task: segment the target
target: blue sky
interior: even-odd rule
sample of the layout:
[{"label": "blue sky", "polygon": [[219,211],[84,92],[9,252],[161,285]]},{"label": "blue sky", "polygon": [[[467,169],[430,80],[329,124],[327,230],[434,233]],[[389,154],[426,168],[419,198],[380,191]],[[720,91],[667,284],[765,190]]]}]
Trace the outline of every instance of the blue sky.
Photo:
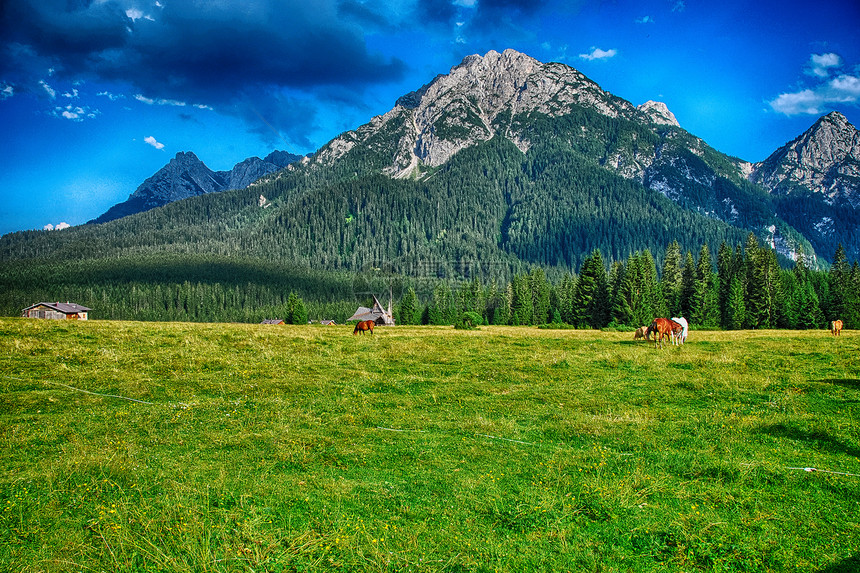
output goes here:
[{"label": "blue sky", "polygon": [[673,0],[629,1],[481,0],[79,0],[4,0],[0,15],[0,195],[0,233],[87,222],[123,200],[179,151],[192,151],[213,170],[227,169],[248,156],[264,156],[276,148],[303,154],[393,108],[395,100],[458,64],[465,56],[513,48],[542,61],[557,61],[575,67],[609,91],[637,105],[651,99],[665,102],[683,127],[722,152],[756,162],[808,128],[821,115],[837,109],[860,127],[860,4],[854,0],[804,2]]}]

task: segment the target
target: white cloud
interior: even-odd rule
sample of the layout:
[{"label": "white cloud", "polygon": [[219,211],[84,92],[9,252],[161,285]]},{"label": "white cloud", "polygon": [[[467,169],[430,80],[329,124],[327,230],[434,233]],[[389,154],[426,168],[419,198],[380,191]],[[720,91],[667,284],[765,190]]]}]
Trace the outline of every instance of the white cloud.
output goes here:
[{"label": "white cloud", "polygon": [[804,70],[805,74],[818,79],[818,84],[791,92],[783,93],[768,103],[774,111],[787,115],[810,114],[820,114],[833,109],[837,104],[848,105],[857,105],[860,101],[860,74],[835,74],[842,66],[842,59],[838,54],[832,53],[812,54]]},{"label": "white cloud", "polygon": [[148,105],[168,105],[180,107],[185,107],[187,104],[181,101],[169,99],[155,99],[149,98],[141,94],[137,94],[133,96],[137,100]]},{"label": "white cloud", "polygon": [[672,10],[672,12],[683,12],[686,8],[686,0],[677,0],[674,4]]},{"label": "white cloud", "polygon": [[3,84],[0,88],[0,101],[8,98],[14,95],[14,87],[8,84]]},{"label": "white cloud", "polygon": [[618,54],[616,49],[603,50],[599,48],[592,47],[590,53],[586,54],[579,54],[579,58],[591,61],[596,60],[608,59],[613,57]]},{"label": "white cloud", "polygon": [[787,115],[810,114],[820,114],[830,109],[836,104],[846,104],[857,105],[860,100],[860,76],[840,75],[813,89],[806,89],[791,93],[784,93],[768,103],[774,111]]},{"label": "white cloud", "polygon": [[78,98],[79,94],[77,89],[73,88],[70,92],[63,93],[62,96],[67,98],[72,99]]},{"label": "white cloud", "polygon": [[50,231],[60,230],[65,229],[71,227],[71,225],[65,222],[61,222],[56,225],[50,224],[46,224],[43,228],[43,230]]},{"label": "white cloud", "polygon": [[653,18],[647,15],[642,17],[635,20],[635,23],[640,24],[653,24],[654,22]]},{"label": "white cloud", "polygon": [[832,53],[828,53],[824,54],[812,54],[806,72],[807,74],[819,77],[828,77],[830,73],[830,69],[841,66],[841,58],[838,54]]},{"label": "white cloud", "polygon": [[115,94],[105,91],[96,94],[97,96],[101,96],[106,97],[111,101],[115,101],[118,99],[124,99],[125,97],[124,95],[118,94],[120,95]]},{"label": "white cloud", "polygon": [[126,16],[133,21],[135,21],[140,18],[144,17],[144,13],[140,10],[136,8],[133,8],[126,10]]},{"label": "white cloud", "polygon": [[56,91],[47,84],[44,80],[40,80],[39,83],[49,96],[52,100],[56,98]]},{"label": "white cloud", "polygon": [[68,119],[72,121],[79,122],[83,121],[86,119],[94,119],[100,112],[86,106],[74,106],[70,104],[64,107],[56,107],[52,114],[56,117]]},{"label": "white cloud", "polygon": [[144,138],[145,142],[150,145],[156,149],[160,150],[164,148],[165,147],[163,143],[158,142],[153,136],[148,136]]}]

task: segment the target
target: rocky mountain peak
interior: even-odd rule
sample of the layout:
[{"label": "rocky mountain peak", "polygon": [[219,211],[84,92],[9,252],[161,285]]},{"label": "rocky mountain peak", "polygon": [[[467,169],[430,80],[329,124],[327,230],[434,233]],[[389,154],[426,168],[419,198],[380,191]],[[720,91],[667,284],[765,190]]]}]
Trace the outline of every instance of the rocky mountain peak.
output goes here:
[{"label": "rocky mountain peak", "polygon": [[801,187],[824,195],[830,203],[842,198],[856,206],[860,204],[860,133],[843,114],[834,111],[820,118],[805,132],[776,151],[765,160],[755,165],[750,177],[752,181],[761,184],[773,192],[790,193],[794,188]]},{"label": "rocky mountain peak", "polygon": [[336,160],[357,145],[365,143],[382,131],[396,129],[399,139],[393,160],[386,172],[395,177],[409,176],[419,164],[433,167],[441,165],[458,151],[499,134],[508,138],[524,151],[531,146],[527,132],[518,128],[514,119],[523,114],[537,113],[552,117],[564,115],[576,106],[586,107],[611,117],[641,118],[641,114],[631,104],[604,91],[595,83],[573,68],[559,63],[542,63],[532,57],[508,48],[502,52],[490,51],[483,55],[470,55],[444,75],[440,75],[421,88],[398,99],[394,109],[358,129],[344,134],[332,141],[315,156],[315,161],[326,164]]},{"label": "rocky mountain peak", "polygon": [[653,123],[661,125],[672,125],[676,127],[680,127],[680,125],[672,112],[668,108],[665,103],[649,100],[636,108],[646,115]]}]

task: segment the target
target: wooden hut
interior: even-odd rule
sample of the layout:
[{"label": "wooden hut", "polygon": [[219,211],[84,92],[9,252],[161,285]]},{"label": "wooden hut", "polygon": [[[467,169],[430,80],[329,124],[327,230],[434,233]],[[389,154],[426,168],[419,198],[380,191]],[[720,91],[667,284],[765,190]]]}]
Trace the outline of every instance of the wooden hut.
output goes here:
[{"label": "wooden hut", "polygon": [[92,309],[73,303],[68,302],[64,303],[58,302],[40,302],[22,310],[22,317],[33,318],[63,320],[88,320],[88,313]]},{"label": "wooden hut", "polygon": [[362,321],[373,320],[376,325],[396,325],[393,318],[391,300],[389,300],[388,310],[384,309],[375,295],[372,295],[374,303],[371,308],[363,307],[359,307],[355,313],[348,321]]}]

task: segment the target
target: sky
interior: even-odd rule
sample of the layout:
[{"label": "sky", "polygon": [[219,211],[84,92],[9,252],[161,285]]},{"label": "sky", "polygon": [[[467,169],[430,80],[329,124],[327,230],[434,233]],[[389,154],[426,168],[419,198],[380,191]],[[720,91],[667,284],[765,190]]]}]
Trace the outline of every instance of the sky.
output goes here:
[{"label": "sky", "polygon": [[1,0],[0,15],[0,234],[28,229],[58,229],[87,222],[123,200],[180,151],[192,151],[212,170],[225,170],[249,156],[263,157],[275,149],[310,154],[333,138],[393,108],[397,98],[446,73],[468,55],[515,49],[544,62],[560,62],[578,69],[604,89],[636,105],[652,100],[665,102],[683,128],[724,153],[755,163],[808,129],[820,116],[836,109],[860,127],[860,3],[855,0],[780,1],[708,0],[599,1],[583,0]]}]

